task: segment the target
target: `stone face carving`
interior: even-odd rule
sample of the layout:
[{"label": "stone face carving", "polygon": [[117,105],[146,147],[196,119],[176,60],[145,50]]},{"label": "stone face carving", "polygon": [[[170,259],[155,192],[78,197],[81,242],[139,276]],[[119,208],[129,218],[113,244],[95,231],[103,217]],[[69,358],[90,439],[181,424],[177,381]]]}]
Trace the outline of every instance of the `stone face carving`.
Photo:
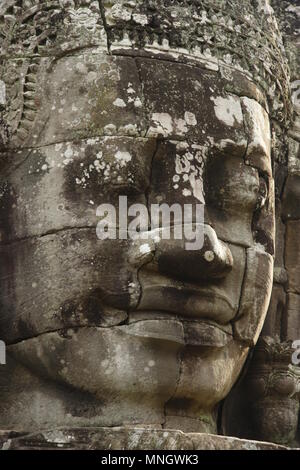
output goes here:
[{"label": "stone face carving", "polygon": [[[1,174],[0,229],[1,284],[0,337],[7,343],[7,365],[0,369],[0,429],[31,433],[60,427],[77,428],[123,426],[173,429],[187,433],[218,433],[219,404],[228,396],[261,332],[268,309],[273,284],[275,244],[275,198],[286,177],[275,179],[275,165],[284,171],[287,144],[285,136],[291,119],[288,68],[276,21],[267,1],[246,1],[234,8],[234,2],[219,1],[185,2],[116,2],[77,0],[17,1],[4,0],[0,5],[0,162]],[[143,204],[150,211],[152,204],[205,204],[204,246],[196,251],[186,251],[183,240],[163,239],[164,226],[151,241],[124,239],[97,239],[97,206],[108,203],[117,207],[121,195],[126,195],[128,204]],[[289,308],[295,319],[287,321],[286,331],[298,324],[297,249],[288,246],[284,270],[283,256],[274,277],[286,286],[286,269],[290,273]],[[287,239],[296,240],[297,206],[292,195],[298,191],[296,176],[291,176],[291,184],[285,187],[283,202],[287,223]],[[201,446],[182,434],[177,445]],[[257,436],[269,437],[258,430]]]},{"label": "stone face carving", "polygon": [[[294,121],[286,136],[286,152],[281,147],[281,157],[276,149],[275,174],[276,240],[276,249],[273,290],[268,313],[259,342],[248,371],[226,401],[223,414],[224,432],[242,437],[264,439],[293,446],[299,446],[299,364],[292,364],[293,342],[299,339],[299,289],[300,281],[298,269],[299,247],[297,227],[299,223],[299,83],[299,52],[297,44],[298,35],[296,26],[299,22],[299,7],[292,2],[273,0],[272,5],[275,9],[280,29],[284,35],[285,48],[289,58],[290,68],[292,97],[294,108]],[[282,157],[287,154],[287,161]]]}]

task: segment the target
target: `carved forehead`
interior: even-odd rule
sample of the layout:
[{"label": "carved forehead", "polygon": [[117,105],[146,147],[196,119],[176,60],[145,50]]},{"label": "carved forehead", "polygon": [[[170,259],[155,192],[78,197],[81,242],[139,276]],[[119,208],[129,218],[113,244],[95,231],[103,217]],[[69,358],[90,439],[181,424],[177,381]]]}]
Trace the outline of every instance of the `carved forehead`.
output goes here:
[{"label": "carved forehead", "polygon": [[[7,87],[6,96],[8,102],[8,117],[10,127],[16,129],[16,135],[11,147],[36,147],[64,141],[70,141],[98,136],[113,135],[137,137],[154,137],[182,140],[186,139],[198,144],[208,144],[222,149],[233,148],[243,154],[249,139],[258,140],[254,134],[269,135],[266,131],[268,119],[262,94],[254,84],[238,72],[223,68],[221,72],[164,60],[126,57],[112,57],[105,54],[85,54],[65,57],[55,62],[45,58],[42,67],[23,68],[19,61],[10,61],[8,69],[23,77],[23,88],[15,81]],[[268,156],[267,146],[263,149]]]},{"label": "carved forehead", "polygon": [[225,0],[179,1],[157,0],[149,2],[138,0],[127,2],[121,0],[100,2],[93,0],[48,0],[47,2],[35,0],[3,0],[0,6],[0,58],[17,57],[59,57],[64,54],[85,48],[94,48],[115,53],[121,50],[142,51],[157,56],[168,54],[174,58],[183,57],[187,60],[193,59],[199,62],[209,60],[217,68],[223,64],[228,64],[238,70],[242,70],[265,90],[274,105],[273,110],[279,120],[285,119],[289,111],[288,100],[288,73],[280,36],[275,18],[267,0],[258,1],[246,0],[242,3],[238,0]]}]

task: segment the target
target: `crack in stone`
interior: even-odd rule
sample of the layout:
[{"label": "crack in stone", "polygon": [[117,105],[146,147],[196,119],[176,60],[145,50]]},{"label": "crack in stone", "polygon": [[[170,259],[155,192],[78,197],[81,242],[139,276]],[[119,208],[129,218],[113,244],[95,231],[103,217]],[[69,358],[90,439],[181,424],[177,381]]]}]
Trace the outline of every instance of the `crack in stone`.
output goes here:
[{"label": "crack in stone", "polygon": [[111,46],[112,42],[110,36],[110,32],[106,19],[105,10],[102,0],[98,0],[99,8],[103,24],[104,29],[106,34],[107,44],[107,49],[109,54],[110,54]]},{"label": "crack in stone", "polygon": [[[8,148],[5,150],[0,151],[0,155],[5,155],[9,152],[16,152],[26,150],[37,150],[45,148],[59,144],[70,143],[82,142],[87,141],[90,139],[97,139],[105,141],[111,138],[122,138],[135,139],[139,139],[147,141],[155,139],[152,137],[148,137],[141,135],[131,136],[133,135],[119,134],[105,134],[99,135],[93,135],[85,137],[63,140],[50,142],[39,146],[31,147],[16,147]],[[172,138],[172,141],[177,142],[182,142],[181,140],[177,140]],[[168,138],[161,137],[161,140],[168,140]]]},{"label": "crack in stone", "polygon": [[[7,172],[5,171],[6,169],[5,167],[6,163],[2,161],[2,165],[4,165],[4,169],[0,169],[2,170],[2,175],[6,177],[7,178],[12,175],[13,171],[14,172],[22,166],[30,157],[34,149],[25,149],[29,152],[27,154],[22,160],[15,164],[15,166],[9,162],[9,167]],[[0,156],[1,154],[3,152],[0,152]]]},{"label": "crack in stone", "polygon": [[96,230],[96,226],[80,226],[76,227],[63,227],[59,229],[56,229],[50,230],[41,234],[38,234],[25,237],[17,238],[8,242],[2,242],[0,243],[0,247],[10,246],[15,244],[42,238],[53,235],[60,234],[58,233],[74,230],[78,231],[79,230]]},{"label": "crack in stone", "polygon": [[[75,47],[66,51],[62,51],[55,56],[51,54],[42,54],[44,53],[36,54],[19,55],[11,56],[13,55],[7,56],[0,56],[0,60],[6,61],[6,62],[23,60],[30,59],[41,59],[46,58],[53,59],[54,63],[59,60],[65,57],[71,57],[72,55],[77,56],[77,53],[82,51],[91,49],[95,49],[100,50],[98,49],[104,46],[100,44],[86,45]],[[103,48],[103,52],[104,50],[107,54],[107,50]]]},{"label": "crack in stone", "polygon": [[173,394],[170,397],[164,404],[164,410],[163,408],[164,416],[164,422],[162,423],[163,429],[166,424],[167,418],[167,407],[169,403],[175,397],[179,387],[182,374],[183,370],[182,369],[183,362],[182,353],[184,348],[186,347],[187,343],[185,332],[184,328],[183,327],[184,339],[185,345],[182,345],[182,348],[178,351],[177,355],[178,367],[178,375]]},{"label": "crack in stone", "polygon": [[76,334],[77,330],[82,329],[93,328],[106,330],[109,329],[117,328],[125,324],[124,321],[114,325],[107,326],[101,325],[95,325],[79,324],[61,327],[61,328],[50,329],[33,335],[33,336],[18,339],[12,342],[7,342],[7,348],[25,342],[41,337],[45,335],[56,333],[59,334],[64,334],[69,330],[73,330]]},{"label": "crack in stone", "polygon": [[150,123],[149,112],[147,109],[145,96],[144,93],[144,82],[142,78],[141,71],[138,65],[136,56],[133,58],[136,68],[136,69],[138,76],[141,90],[142,104],[143,104],[142,108],[144,117],[146,123],[146,130],[143,136],[144,138],[148,138],[147,135],[151,125]]}]

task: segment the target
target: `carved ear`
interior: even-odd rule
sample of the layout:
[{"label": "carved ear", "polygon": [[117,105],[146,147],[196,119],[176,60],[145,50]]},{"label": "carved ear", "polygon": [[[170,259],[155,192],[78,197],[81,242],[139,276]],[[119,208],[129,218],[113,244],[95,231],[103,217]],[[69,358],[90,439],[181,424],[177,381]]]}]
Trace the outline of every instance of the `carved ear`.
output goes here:
[{"label": "carved ear", "polygon": [[[255,346],[263,326],[267,312],[272,290],[273,278],[273,259],[271,255],[258,248],[254,247],[247,250],[247,262],[246,275],[240,303],[239,314],[234,324],[234,332],[235,338],[251,347]],[[261,285],[265,285],[265,289],[261,290]]]}]

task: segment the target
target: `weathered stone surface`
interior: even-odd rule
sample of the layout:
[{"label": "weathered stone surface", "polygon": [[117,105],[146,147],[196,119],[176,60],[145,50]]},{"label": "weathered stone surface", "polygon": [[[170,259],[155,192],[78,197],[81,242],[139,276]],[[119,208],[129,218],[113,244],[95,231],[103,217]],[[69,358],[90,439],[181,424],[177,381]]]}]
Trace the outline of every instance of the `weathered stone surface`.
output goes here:
[{"label": "weathered stone surface", "polygon": [[[300,144],[297,140],[290,138],[289,141],[289,170],[291,174],[300,174]],[[297,134],[299,134],[299,129],[298,132],[295,137],[297,137]],[[297,94],[297,89],[296,91],[296,96]]]},{"label": "weathered stone surface", "polygon": [[[208,279],[223,279],[227,277],[232,270],[234,262],[233,255],[228,244],[222,242],[217,236],[214,230],[208,224],[186,222],[184,225],[184,232],[182,237],[175,238],[178,228],[182,228],[181,224],[171,228],[166,226],[161,229],[152,230],[154,242],[156,239],[155,250],[149,269],[158,271],[163,275],[188,282],[200,283]],[[190,243],[192,249],[188,249],[189,237],[188,239],[187,228],[190,233],[195,233],[196,237],[195,241]],[[193,270],[190,266],[194,266]],[[171,234],[169,237],[169,230]]]},{"label": "weathered stone surface", "polygon": [[285,262],[288,273],[289,281],[288,280],[289,291],[300,294],[300,220],[295,221],[290,221],[286,224],[287,228],[286,237]]},{"label": "weathered stone surface", "polygon": [[[13,56],[29,56],[34,52],[38,55],[61,55],[69,50],[83,49],[87,47],[95,46],[107,50],[107,40],[101,15],[99,2],[86,2],[81,0],[75,5],[73,1],[58,2],[53,0],[45,4],[32,0],[20,4],[10,0],[3,0],[1,4],[0,14],[4,21],[1,24],[2,41],[0,52],[0,57]],[[47,25],[42,35],[39,28]]]},{"label": "weathered stone surface", "polygon": [[[220,80],[216,73],[197,68],[169,62],[137,59],[138,66],[142,83],[146,109],[148,110],[150,121],[150,127],[147,132],[147,136],[160,135],[164,137],[168,137],[173,140],[185,138],[195,143],[201,143],[206,141],[209,134],[211,145],[226,151],[226,147],[233,147],[238,152],[244,152],[246,145],[246,138],[243,123],[243,116],[240,98],[224,92],[224,81]],[[203,102],[201,107],[195,107],[195,100]],[[184,90],[184,102],[177,90]],[[157,93],[157,84],[158,80],[160,84],[160,94]],[[223,135],[226,128],[226,137]]]},{"label": "weathered stone surface", "polygon": [[257,210],[253,218],[252,225],[252,229],[254,233],[254,238],[256,243],[263,246],[266,252],[273,256],[275,255],[275,243],[274,243],[276,227],[275,226],[275,212],[274,189],[274,183],[273,178],[260,177],[259,194],[257,204]]},{"label": "weathered stone surface", "polygon": [[284,336],[286,340],[299,340],[300,336],[299,314],[300,308],[300,295],[289,293],[287,296],[287,303],[286,310],[285,319],[283,327]]},{"label": "weathered stone surface", "polygon": [[295,445],[298,425],[299,403],[300,368],[291,364],[291,358],[294,350],[290,341],[282,342],[282,338],[277,337],[276,339],[269,336],[262,336],[259,341],[253,356],[246,382],[248,389],[248,402],[250,407],[255,434],[261,439],[288,445]]},{"label": "weathered stone surface", "polygon": [[270,176],[272,175],[271,160],[271,141],[270,124],[268,116],[265,110],[255,100],[247,98],[242,98],[241,102],[243,107],[246,128],[249,136],[250,136],[250,142],[247,149],[246,157],[246,162],[262,171]]},{"label": "weathered stone surface", "polygon": [[283,450],[288,448],[281,445],[260,441],[241,439],[235,438],[233,437],[219,436],[208,434],[199,434],[193,433],[187,435],[192,439],[194,446],[194,450]]},{"label": "weathered stone surface", "polygon": [[294,443],[297,431],[299,408],[299,400],[295,399],[267,397],[266,399],[258,400],[252,407],[257,432],[259,439],[273,441],[285,445],[289,445],[289,443]]},{"label": "weathered stone surface", "polygon": [[[283,222],[281,218],[281,204],[276,203],[276,233],[275,256],[275,268],[281,269],[285,269],[285,250],[286,230],[286,226]],[[274,281],[280,283],[280,281]],[[275,278],[275,271],[274,276]]]},{"label": "weathered stone surface", "polygon": [[17,438],[12,436],[8,436],[2,440],[2,450],[24,450],[28,449],[45,450],[68,450],[139,450],[287,450],[286,447],[266,442],[255,441],[238,439],[233,437],[218,436],[205,433],[183,433],[179,431],[167,430],[154,430],[134,428],[91,428],[89,429],[75,428],[46,430],[40,433],[32,434]]},{"label": "weathered stone surface", "polygon": [[[185,348],[180,355],[181,363],[180,375],[175,394],[166,406],[166,428],[180,429],[186,432],[206,432],[217,433],[214,417],[216,412],[216,405],[220,401],[227,395],[232,385],[236,380],[248,353],[248,348],[240,345],[233,340],[228,342],[225,346],[219,347],[215,344],[207,346],[195,345]],[[213,395],[210,390],[214,390]]]},{"label": "weathered stone surface", "polygon": [[[253,216],[260,212],[265,219],[273,210],[273,192],[265,193],[257,169],[243,161],[248,141],[256,140],[256,133],[245,130],[241,98],[224,90],[228,80],[214,72],[186,65],[144,59],[110,58],[98,54],[69,56],[57,61],[47,73],[57,87],[60,80],[69,80],[61,119],[57,119],[57,89],[42,93],[41,105],[50,115],[43,132],[37,132],[39,148],[18,151],[15,167],[10,167],[14,154],[8,149],[3,171],[7,184],[4,188],[2,213],[3,227],[1,251],[3,255],[3,315],[0,320],[5,340],[18,350],[29,347],[25,366],[38,375],[50,376],[55,383],[69,387],[71,383],[78,394],[90,378],[76,377],[76,363],[71,377],[57,374],[60,354],[53,354],[54,367],[38,367],[32,344],[43,344],[45,361],[51,344],[43,338],[59,338],[72,328],[101,328],[100,338],[113,333],[113,328],[122,325],[137,312],[144,313],[144,321],[149,327],[154,320],[156,327],[148,330],[147,339],[174,344],[185,352],[179,357],[183,364],[179,393],[182,404],[174,412],[174,404],[170,405],[169,426],[200,431],[206,419],[206,430],[216,430],[217,406],[233,385],[246,358],[248,344],[241,346],[237,337],[232,336],[231,321],[238,315],[246,261],[245,248],[253,246]],[[119,194],[128,195],[128,204],[143,203],[150,211],[152,203],[205,204],[204,245],[195,252],[186,250],[182,240],[164,240],[166,225],[150,240],[98,240],[95,227],[97,220],[96,206],[100,203],[117,204]],[[152,390],[152,412],[142,406],[137,422],[162,424],[162,410],[173,397],[174,384],[170,378],[170,391],[164,395],[159,388]],[[103,425],[125,424],[134,414],[130,405],[116,404],[108,399],[102,421],[95,421]],[[40,427],[50,420],[44,406],[38,419],[32,420],[30,406],[23,419],[31,429]],[[175,333],[159,334],[165,324],[160,312],[167,314],[171,323],[180,320],[184,336]],[[55,419],[65,423],[68,395],[61,394],[60,414]],[[77,94],[82,120],[70,122]],[[265,316],[266,304],[262,302],[256,315],[257,322]],[[189,390],[193,365],[203,371],[193,378],[193,387]],[[42,387],[44,396],[40,403],[48,402],[53,391]],[[255,280],[258,298],[265,295],[265,287]],[[150,378],[159,382],[150,366],[144,365]],[[142,324],[135,321],[126,328],[132,332]],[[89,344],[88,335],[82,338],[82,350]],[[98,127],[91,132],[93,119],[99,117]],[[265,129],[258,119],[256,131],[264,133]],[[148,222],[142,227],[143,235],[150,232]],[[9,411],[6,418],[7,427],[13,418]],[[191,395],[184,405],[182,399],[187,392]],[[126,121],[130,124],[130,133],[124,127]],[[96,400],[94,389],[87,392]],[[127,354],[131,360],[135,355],[132,350]],[[90,370],[92,365],[88,360],[85,369]],[[159,94],[155,85],[158,80],[160,85]],[[123,83],[128,85],[125,97]],[[275,237],[269,228],[269,238]],[[179,367],[176,351],[175,364]]]},{"label": "weathered stone surface", "polygon": [[247,371],[237,385],[232,391],[226,400],[223,409],[222,428],[226,435],[233,435],[249,439],[256,438],[293,447],[298,447],[298,425],[300,370],[298,366],[291,364],[293,351],[292,341],[284,341],[283,337],[278,335],[266,336],[265,332],[259,339],[251,359],[248,363]]},{"label": "weathered stone surface", "polygon": [[142,268],[139,273],[139,278],[141,285],[142,293],[138,309],[140,310],[159,311],[164,311],[182,316],[187,319],[206,319],[216,322],[220,325],[225,325],[233,319],[238,311],[240,294],[241,290],[243,273],[245,269],[245,258],[244,249],[229,244],[233,258],[234,268],[222,279],[212,279],[208,288],[206,280],[197,283],[187,282],[184,278],[178,279],[176,275],[176,266],[174,266],[174,272],[167,276],[162,273],[158,273],[153,266],[153,263],[149,263]]},{"label": "weathered stone surface", "polygon": [[[210,435],[218,432],[275,441],[296,446],[299,404],[298,370],[290,367],[291,345],[283,339],[299,339],[299,226],[299,86],[296,58],[296,10],[289,2],[272,0],[284,35],[283,42],[270,1],[234,0],[164,1],[2,0],[0,7],[0,340],[6,340],[8,363],[0,368],[0,421],[5,448],[161,448],[264,448],[268,445]],[[181,210],[173,217],[153,221],[152,206],[165,203],[164,208],[177,204]],[[196,248],[177,235],[180,228],[200,234]],[[271,300],[264,332],[273,338],[262,339],[252,358],[248,350],[255,347]],[[180,217],[187,206],[204,214],[204,219],[190,212],[186,218]],[[119,196],[127,196],[126,205],[120,205]],[[229,396],[230,405],[219,406]]]},{"label": "weathered stone surface", "polygon": [[[151,163],[156,147],[154,139],[123,137],[108,137],[104,138],[93,138],[71,142],[64,142],[31,150],[29,154],[26,150],[19,153],[20,161],[15,171],[10,170],[8,175],[3,174],[1,181],[0,211],[1,241],[6,243],[17,239],[41,235],[68,228],[96,227],[100,219],[96,213],[97,207],[108,202],[115,205],[117,218],[115,224],[119,225],[118,195],[127,195],[127,206],[136,203],[146,204],[145,188],[150,185]],[[10,214],[8,222],[8,210]]]},{"label": "weathered stone surface", "polygon": [[[37,415],[26,402],[26,392],[14,391],[14,399],[22,400],[25,408],[24,419],[28,423],[30,419],[36,421],[29,428],[43,429],[49,425],[54,426],[56,421],[60,421],[59,426],[76,425],[83,421],[84,425],[93,424],[99,426],[116,426],[122,424],[137,424],[141,422],[158,425],[164,423],[164,405],[174,393],[177,384],[179,373],[178,351],[184,343],[183,328],[179,322],[169,321],[150,320],[112,328],[97,328],[89,327],[44,334],[8,347],[8,352],[17,362],[22,364],[37,376],[49,378],[52,382],[62,385],[58,394],[64,404],[59,413],[51,418],[51,414],[45,410]],[[74,396],[78,400],[85,395],[93,400],[94,408],[85,414],[78,405],[68,411],[68,388],[72,388]],[[36,406],[40,407],[47,402],[50,411],[55,403],[51,391],[52,387],[44,383],[44,398],[40,400],[36,398]],[[13,417],[13,409],[1,412],[3,425],[6,416],[7,424]],[[32,392],[38,392],[33,383]],[[6,375],[11,372],[7,368]]]},{"label": "weathered stone surface", "polygon": [[[234,334],[242,341],[250,346],[255,344],[262,329],[270,299],[272,290],[273,272],[273,260],[270,255],[258,248],[252,248],[247,250],[246,272],[244,280],[238,316],[234,323]],[[266,313],[262,317],[262,312]],[[261,288],[264,284],[264,289]]]},{"label": "weathered stone surface", "polygon": [[259,177],[257,171],[253,168],[247,167],[245,164],[234,157],[222,157],[212,159],[207,163],[205,187],[207,204],[207,211],[209,220],[218,235],[221,239],[247,247],[253,245],[253,233],[251,225],[258,197],[259,189]]},{"label": "weathered stone surface", "polygon": [[1,430],[0,433],[0,444],[2,447],[2,444],[6,442],[8,440],[16,438],[24,435],[24,433],[20,433],[16,431],[8,431],[10,430],[5,431]]},{"label": "weathered stone surface", "polygon": [[[1,267],[2,287],[2,314],[0,318],[1,337],[9,343],[49,331],[76,326],[101,325],[107,326],[121,323],[126,319],[128,307],[134,308],[138,303],[140,292],[140,287],[137,277],[138,268],[150,258],[152,253],[147,253],[141,257],[140,247],[144,242],[136,243],[130,240],[97,240],[95,227],[78,230],[68,230],[1,246],[0,251],[2,259]],[[131,262],[127,261],[130,252]]]},{"label": "weathered stone surface", "polygon": [[284,192],[283,201],[283,217],[288,220],[300,219],[300,210],[298,202],[300,198],[300,175],[290,175],[287,180]]},{"label": "weathered stone surface", "polygon": [[287,297],[283,285],[274,284],[273,286],[271,298],[269,307],[266,319],[263,327],[262,334],[265,336],[276,337],[282,337],[283,335],[282,327],[285,321],[286,309],[286,303]]},{"label": "weathered stone surface", "polygon": [[[55,60],[48,58],[42,58],[42,67],[37,67],[32,71],[34,83],[20,99],[20,105],[24,107],[24,113],[19,117],[15,125],[17,130],[10,143],[10,147],[14,148],[19,147],[39,147],[54,143],[65,142],[103,135],[140,136],[145,134],[147,127],[144,113],[141,86],[134,60],[129,58],[115,58],[103,53],[90,54],[84,53],[78,56],[68,56]],[[11,68],[20,63],[12,61]],[[16,121],[16,116],[10,125]]]}]

